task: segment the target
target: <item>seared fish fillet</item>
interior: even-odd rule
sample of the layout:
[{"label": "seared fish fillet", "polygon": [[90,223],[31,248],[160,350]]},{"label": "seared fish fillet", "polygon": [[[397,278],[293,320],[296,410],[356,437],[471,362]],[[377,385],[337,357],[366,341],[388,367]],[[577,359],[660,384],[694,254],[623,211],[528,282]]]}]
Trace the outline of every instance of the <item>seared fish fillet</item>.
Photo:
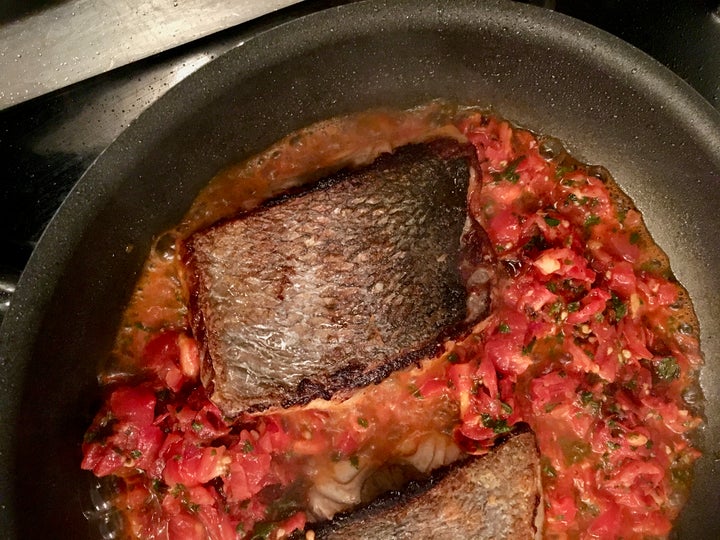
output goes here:
[{"label": "seared fish fillet", "polygon": [[539,457],[532,434],[524,433],[514,437],[485,456],[475,457],[440,472],[423,484],[415,484],[400,494],[396,493],[379,499],[363,509],[336,517],[334,520],[315,527],[314,536],[317,540],[353,539],[362,540],[390,539],[394,540],[443,539],[532,539],[537,535],[536,522],[540,508]]},{"label": "seared fish fillet", "polygon": [[278,199],[253,212],[194,235],[186,242],[184,259],[192,295],[191,307],[193,328],[203,350],[202,378],[214,402],[228,415],[305,403],[317,397],[329,398],[340,391],[377,382],[387,374],[431,353],[448,331],[464,324],[466,292],[460,270],[462,256],[461,241],[466,218],[466,195],[474,158],[473,149],[448,139],[422,145],[410,145],[379,157],[370,167],[325,178],[309,190]]}]

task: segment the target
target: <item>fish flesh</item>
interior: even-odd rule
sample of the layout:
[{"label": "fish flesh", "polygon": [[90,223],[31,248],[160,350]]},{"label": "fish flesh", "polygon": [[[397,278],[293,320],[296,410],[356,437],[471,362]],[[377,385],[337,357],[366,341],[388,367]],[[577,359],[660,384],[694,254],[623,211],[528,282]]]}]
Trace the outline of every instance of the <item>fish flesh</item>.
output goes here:
[{"label": "fish flesh", "polygon": [[356,540],[383,538],[393,540],[432,538],[485,539],[531,539],[537,536],[542,511],[541,500],[539,456],[532,433],[523,433],[513,437],[484,456],[474,457],[438,471],[425,481],[377,499],[369,505],[353,512],[337,516],[333,520],[313,527],[313,532],[304,538],[313,537],[317,540],[331,540],[352,538]]},{"label": "fish flesh", "polygon": [[[476,237],[467,221],[467,187],[476,167],[474,149],[454,140],[445,139],[423,144],[409,145],[380,156],[369,167],[335,174],[298,193],[290,193],[255,210],[192,235],[185,243],[183,259],[191,298],[190,307],[193,332],[201,347],[201,378],[216,405],[228,416],[309,402],[316,398],[329,398],[384,379],[388,374],[436,353],[446,336],[456,334],[484,315],[488,308],[490,272],[479,270],[485,261],[478,257],[476,244],[465,250],[462,238]],[[469,295],[465,285],[470,276],[474,293]]]}]

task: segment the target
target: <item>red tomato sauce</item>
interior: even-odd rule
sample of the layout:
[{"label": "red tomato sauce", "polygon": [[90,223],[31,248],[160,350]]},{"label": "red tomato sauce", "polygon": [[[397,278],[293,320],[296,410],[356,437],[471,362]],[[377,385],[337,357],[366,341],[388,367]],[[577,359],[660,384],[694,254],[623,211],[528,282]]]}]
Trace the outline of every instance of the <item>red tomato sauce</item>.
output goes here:
[{"label": "red tomato sauce", "polygon": [[506,268],[496,288],[492,314],[482,335],[484,358],[491,360],[501,382],[500,399],[516,399],[521,421],[527,422],[536,436],[541,455],[545,513],[544,536],[563,538],[641,538],[666,536],[680,509],[693,461],[699,456],[686,437],[701,421],[690,412],[681,395],[694,381],[701,359],[695,321],[685,292],[672,278],[666,258],[651,241],[639,216],[608,178],[598,178],[586,167],[570,160],[546,159],[541,153],[543,144],[530,132],[513,128],[505,121],[478,114],[462,120],[461,129],[477,149],[483,172],[482,182],[470,193],[470,213],[488,233],[500,264]]},{"label": "red tomato sauce", "polygon": [[[685,498],[697,452],[687,438],[700,422],[683,401],[683,392],[694,384],[701,359],[696,323],[686,292],[674,281],[665,256],[652,242],[637,211],[608,178],[560,153],[549,156],[541,139],[498,118],[471,111],[459,115],[450,126],[422,130],[414,117],[412,138],[425,139],[428,133],[460,133],[476,147],[482,174],[470,187],[468,213],[488,234],[498,265],[490,315],[466,336],[446,343],[444,352],[330,407],[318,400],[303,408],[228,419],[208,398],[199,380],[198,346],[187,330],[185,296],[173,258],[152,254],[117,344],[134,365],[132,377],[105,377],[109,395],[84,439],[82,467],[100,476],[117,476],[121,485],[112,502],[123,515],[126,537],[161,539],[281,538],[304,528],[311,516],[309,493],[327,477],[346,476],[390,464],[410,464],[430,469],[458,458],[464,453],[484,454],[501,438],[526,423],[534,431],[541,455],[545,538],[642,538],[667,536]],[[434,463],[417,464],[420,448],[429,440],[446,451]]]}]

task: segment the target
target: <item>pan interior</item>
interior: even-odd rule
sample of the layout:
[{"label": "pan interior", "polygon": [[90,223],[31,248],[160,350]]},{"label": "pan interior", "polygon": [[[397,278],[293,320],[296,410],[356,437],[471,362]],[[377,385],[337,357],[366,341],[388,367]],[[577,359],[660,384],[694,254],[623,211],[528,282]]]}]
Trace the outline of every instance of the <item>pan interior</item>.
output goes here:
[{"label": "pan interior", "polygon": [[202,185],[220,168],[258,152],[285,134],[321,119],[378,106],[407,107],[438,98],[491,108],[524,127],[556,136],[581,160],[605,165],[643,212],[651,233],[669,255],[676,275],[690,293],[698,313],[707,365],[702,376],[708,422],[700,441],[706,454],[698,464],[692,497],[677,526],[681,538],[720,537],[720,492],[715,460],[720,453],[720,377],[716,363],[720,325],[720,253],[713,242],[720,237],[720,220],[715,209],[720,201],[720,121],[716,112],[679,79],[638,51],[601,31],[553,12],[508,2],[434,1],[361,2],[319,12],[261,33],[208,65],[167,93],[110,146],[78,183],[43,236],[23,276],[2,330],[2,398],[0,499],[2,506],[0,526],[12,538],[99,537],[97,525],[90,526],[81,512],[88,507],[89,477],[79,470],[80,442],[97,404],[96,367],[110,347],[118,319],[154,234],[178,221]]}]

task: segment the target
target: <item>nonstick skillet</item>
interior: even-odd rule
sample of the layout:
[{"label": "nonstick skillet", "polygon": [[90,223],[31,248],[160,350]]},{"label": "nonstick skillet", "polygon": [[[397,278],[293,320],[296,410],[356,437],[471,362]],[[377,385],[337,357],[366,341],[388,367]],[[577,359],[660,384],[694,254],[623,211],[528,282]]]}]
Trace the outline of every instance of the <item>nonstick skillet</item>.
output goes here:
[{"label": "nonstick skillet", "polygon": [[489,2],[403,0],[390,2],[372,1],[345,5],[296,19],[255,36],[185,79],[145,112],[102,154],[74,188],[43,235],[21,279],[2,327],[0,386],[0,530],[6,538],[99,538],[103,532],[82,514],[89,508],[92,479],[79,469],[81,439],[97,405],[97,369],[112,342],[119,317],[154,235],[178,221],[199,189],[220,168],[258,152],[282,136],[319,119],[378,106],[407,107],[437,98],[487,107],[525,127],[557,137],[581,160],[606,166],[639,207],[655,240],[668,252],[675,273],[693,299],[700,322],[706,364],[701,377],[707,421],[699,440],[705,456],[698,462],[692,496],[675,529],[680,538],[720,538],[720,376],[716,359],[720,352],[720,248],[720,116],[687,85],[656,62],[616,38],[558,13],[498,0]]}]

